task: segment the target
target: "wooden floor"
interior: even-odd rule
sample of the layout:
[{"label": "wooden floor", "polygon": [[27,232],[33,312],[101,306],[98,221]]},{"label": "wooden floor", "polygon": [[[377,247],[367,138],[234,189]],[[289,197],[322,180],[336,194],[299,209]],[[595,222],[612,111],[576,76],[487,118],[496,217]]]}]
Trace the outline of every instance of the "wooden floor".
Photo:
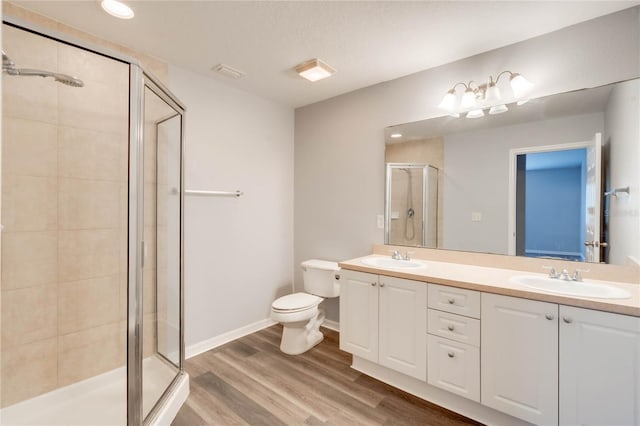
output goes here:
[{"label": "wooden floor", "polygon": [[171,425],[176,426],[221,425],[316,425],[324,424],[341,425],[478,425],[478,423],[394,388],[350,368],[351,355],[338,349],[338,333],[324,328],[325,339],[322,343],[302,355],[290,356],[280,352],[279,347],[282,329],[280,325],[275,325],[187,360],[186,368],[191,380],[191,394]]}]

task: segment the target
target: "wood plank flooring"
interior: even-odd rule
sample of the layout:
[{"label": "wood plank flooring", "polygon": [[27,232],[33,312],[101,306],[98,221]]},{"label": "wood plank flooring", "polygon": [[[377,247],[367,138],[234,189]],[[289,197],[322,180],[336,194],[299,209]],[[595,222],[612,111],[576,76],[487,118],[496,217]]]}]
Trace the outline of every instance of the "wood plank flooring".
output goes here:
[{"label": "wood plank flooring", "polygon": [[191,394],[171,425],[176,426],[223,425],[432,425],[478,425],[478,423],[385,384],[350,368],[351,355],[338,349],[339,337],[337,332],[323,328],[324,341],[308,352],[297,356],[286,355],[279,350],[282,326],[275,325],[187,360],[186,368],[191,380]]}]

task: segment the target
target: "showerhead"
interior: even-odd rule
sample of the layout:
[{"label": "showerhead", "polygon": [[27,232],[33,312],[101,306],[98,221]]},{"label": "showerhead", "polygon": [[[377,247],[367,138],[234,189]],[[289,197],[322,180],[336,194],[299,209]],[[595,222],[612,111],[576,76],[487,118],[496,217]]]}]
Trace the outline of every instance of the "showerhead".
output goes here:
[{"label": "showerhead", "polygon": [[3,61],[3,66],[2,70],[9,75],[16,76],[29,76],[50,77],[56,81],[69,86],[76,87],[83,87],[84,85],[83,81],[75,77],[64,74],[49,72],[49,71],[30,69],[24,69],[16,68],[14,62],[2,51]]}]

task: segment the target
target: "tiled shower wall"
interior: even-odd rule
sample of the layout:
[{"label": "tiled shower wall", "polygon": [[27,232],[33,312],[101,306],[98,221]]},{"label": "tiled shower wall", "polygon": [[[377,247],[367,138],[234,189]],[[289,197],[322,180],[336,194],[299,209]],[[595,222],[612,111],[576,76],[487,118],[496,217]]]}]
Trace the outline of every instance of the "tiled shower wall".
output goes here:
[{"label": "tiled shower wall", "polygon": [[3,76],[2,220],[4,227],[2,242],[2,407],[124,365],[126,345],[128,96],[128,65],[4,25],[3,30],[3,49],[19,67],[43,69],[77,76],[85,82],[84,88],[67,87],[48,78]]}]

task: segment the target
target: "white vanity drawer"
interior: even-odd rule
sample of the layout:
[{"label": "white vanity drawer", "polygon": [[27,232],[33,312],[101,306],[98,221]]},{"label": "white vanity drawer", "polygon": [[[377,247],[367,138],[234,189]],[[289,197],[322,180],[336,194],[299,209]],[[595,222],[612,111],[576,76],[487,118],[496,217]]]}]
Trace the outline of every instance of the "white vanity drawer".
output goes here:
[{"label": "white vanity drawer", "polygon": [[428,343],[427,380],[429,384],[478,402],[480,401],[480,355],[478,347],[473,346],[432,335],[428,335]]},{"label": "white vanity drawer", "polygon": [[428,307],[430,308],[476,318],[480,318],[480,292],[476,291],[434,284],[428,284]]},{"label": "white vanity drawer", "polygon": [[428,333],[436,335],[478,347],[480,344],[480,320],[459,315],[444,312],[432,309],[428,309]]}]

